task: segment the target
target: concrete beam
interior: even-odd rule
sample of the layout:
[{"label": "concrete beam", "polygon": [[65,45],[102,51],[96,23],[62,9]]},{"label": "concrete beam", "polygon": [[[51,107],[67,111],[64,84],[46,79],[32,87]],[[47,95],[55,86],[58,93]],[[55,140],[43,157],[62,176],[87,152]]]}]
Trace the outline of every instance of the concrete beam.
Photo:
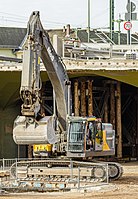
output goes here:
[{"label": "concrete beam", "polygon": [[[70,70],[75,72],[77,70],[82,70],[80,71],[87,70],[92,70],[96,71],[101,70],[112,70],[127,71],[129,70],[138,71],[138,60],[128,60],[124,59],[112,60],[80,60],[63,58],[64,63],[66,66],[68,71]],[[22,70],[22,63],[11,62],[3,61],[1,62],[0,63],[0,71],[18,71]],[[44,68],[43,63],[41,63],[41,71],[45,71],[45,66]]]}]

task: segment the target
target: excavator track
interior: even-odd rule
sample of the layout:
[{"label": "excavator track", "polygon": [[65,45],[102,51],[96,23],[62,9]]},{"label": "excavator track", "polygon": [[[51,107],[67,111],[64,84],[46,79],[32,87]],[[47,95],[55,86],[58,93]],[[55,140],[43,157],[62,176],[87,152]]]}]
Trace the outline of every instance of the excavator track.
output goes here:
[{"label": "excavator track", "polygon": [[110,181],[119,179],[122,175],[123,174],[123,170],[122,166],[118,163],[112,162],[101,162],[95,161],[91,162],[81,161],[75,161],[67,159],[60,159],[56,158],[52,159],[48,159],[40,160],[22,161],[15,163],[11,166],[10,172],[12,178],[16,178],[27,181],[35,181],[36,179],[40,179],[44,181],[64,181],[68,180],[71,178],[76,179],[80,178],[81,181],[90,182],[105,182],[108,178]]},{"label": "excavator track", "polygon": [[62,160],[63,159],[48,159],[44,160],[39,160],[25,161],[21,161],[12,165],[10,170],[12,178],[17,177],[16,175],[22,174],[22,172],[26,167],[27,171],[26,169],[27,172],[25,177],[35,177],[40,176],[38,177],[49,176],[49,175],[54,176],[58,175],[60,176],[65,176],[69,175],[70,177],[70,173],[61,174],[63,173],[59,170],[58,174],[55,171],[55,169],[61,169],[62,171],[67,168],[70,170],[72,169],[73,173],[74,171],[74,176],[78,176],[78,174],[77,170],[79,169],[83,171],[80,177],[92,179],[92,178],[96,180],[97,181],[104,181],[106,178],[106,173],[107,165],[105,162],[104,164],[100,163],[94,163],[79,161],[74,161],[66,159]]},{"label": "excavator track", "polygon": [[118,180],[123,174],[123,166],[122,168],[121,164],[113,162],[110,162],[108,163],[109,167],[109,179],[114,180]]},{"label": "excavator track", "polygon": [[114,180],[118,180],[123,174],[123,169],[122,165],[116,162],[102,162],[104,161],[100,162],[102,161],[97,161],[93,160],[93,162],[98,163],[103,163],[108,164],[108,170],[109,180],[113,181]]}]

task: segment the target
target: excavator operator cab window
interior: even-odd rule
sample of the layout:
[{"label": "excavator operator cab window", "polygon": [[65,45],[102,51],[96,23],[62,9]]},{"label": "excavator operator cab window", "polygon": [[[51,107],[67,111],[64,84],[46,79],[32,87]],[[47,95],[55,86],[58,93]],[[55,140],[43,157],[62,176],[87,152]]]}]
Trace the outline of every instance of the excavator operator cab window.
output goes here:
[{"label": "excavator operator cab window", "polygon": [[94,126],[93,122],[89,122],[88,125],[88,137],[89,139],[93,139],[94,137]]},{"label": "excavator operator cab window", "polygon": [[86,150],[92,150],[93,148],[93,143],[94,145],[93,140],[95,136],[95,126],[93,121],[89,121],[87,126],[86,141]]},{"label": "excavator operator cab window", "polygon": [[82,152],[84,147],[84,123],[82,121],[76,122],[76,121],[74,122],[70,122],[69,133],[68,146],[68,150],[71,151],[77,151]]},{"label": "excavator operator cab window", "polygon": [[89,121],[87,126],[86,141],[86,150],[95,150],[95,145],[96,147],[97,141],[100,145],[102,142],[102,123],[99,121]]},{"label": "excavator operator cab window", "polygon": [[72,122],[70,125],[70,141],[76,142],[81,141],[82,141],[82,140],[83,136],[82,138],[83,132],[83,123],[81,122]]},{"label": "excavator operator cab window", "polygon": [[97,135],[98,135],[100,139],[102,139],[102,135],[103,137],[102,132],[102,123],[101,122],[97,122],[96,126],[97,124]]},{"label": "excavator operator cab window", "polygon": [[96,151],[98,150],[102,150],[103,142],[103,136],[102,123],[99,121],[96,122],[96,127],[95,142],[95,147],[94,147]]}]

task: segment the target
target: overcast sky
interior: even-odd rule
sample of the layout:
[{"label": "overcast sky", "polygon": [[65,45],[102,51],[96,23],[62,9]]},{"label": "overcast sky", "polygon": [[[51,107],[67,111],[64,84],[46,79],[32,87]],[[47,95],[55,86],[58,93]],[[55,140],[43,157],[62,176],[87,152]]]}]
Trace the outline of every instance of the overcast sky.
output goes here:
[{"label": "overcast sky", "polygon": [[[0,0],[0,26],[27,27],[27,22],[32,11],[36,10],[40,11],[40,15],[43,25],[46,29],[53,28],[61,28],[67,24],[71,24],[71,27],[86,28],[87,26],[87,4],[88,0]],[[91,28],[98,28],[105,27],[103,28],[109,27],[109,4],[110,0],[91,0]],[[124,15],[126,11],[126,7],[128,0],[115,0],[115,19],[118,19],[119,13],[121,14],[121,18],[124,19]],[[138,32],[138,20],[137,22],[133,22],[133,26],[132,31],[134,32]],[[138,12],[138,0],[133,0],[137,7],[135,12]],[[123,23],[121,23],[121,29],[123,29]],[[116,31],[117,29],[117,22],[116,24]]]}]

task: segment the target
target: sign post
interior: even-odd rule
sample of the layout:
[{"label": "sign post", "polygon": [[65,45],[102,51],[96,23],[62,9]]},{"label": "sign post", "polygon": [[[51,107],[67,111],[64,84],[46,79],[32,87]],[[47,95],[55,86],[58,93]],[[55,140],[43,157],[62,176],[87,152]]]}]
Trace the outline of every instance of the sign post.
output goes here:
[{"label": "sign post", "polygon": [[128,32],[127,37],[127,44],[129,45],[130,44],[131,46],[131,32],[130,31],[132,27],[132,23],[129,21],[128,21],[124,23],[124,29],[127,30],[127,34]]},{"label": "sign post", "polygon": [[132,26],[132,23],[129,21],[128,21],[124,23],[124,29],[127,30],[131,30]]},{"label": "sign post", "polygon": [[131,31],[132,26],[133,25],[129,24],[129,21],[131,24],[131,21],[136,20],[137,20],[137,13],[134,13],[135,9],[136,11],[136,7],[135,3],[134,3],[130,0],[128,0],[127,7],[126,5],[127,13],[125,13],[125,19],[128,23],[124,24],[124,27],[127,31],[127,44],[130,44],[131,46],[131,32],[130,29]]}]

